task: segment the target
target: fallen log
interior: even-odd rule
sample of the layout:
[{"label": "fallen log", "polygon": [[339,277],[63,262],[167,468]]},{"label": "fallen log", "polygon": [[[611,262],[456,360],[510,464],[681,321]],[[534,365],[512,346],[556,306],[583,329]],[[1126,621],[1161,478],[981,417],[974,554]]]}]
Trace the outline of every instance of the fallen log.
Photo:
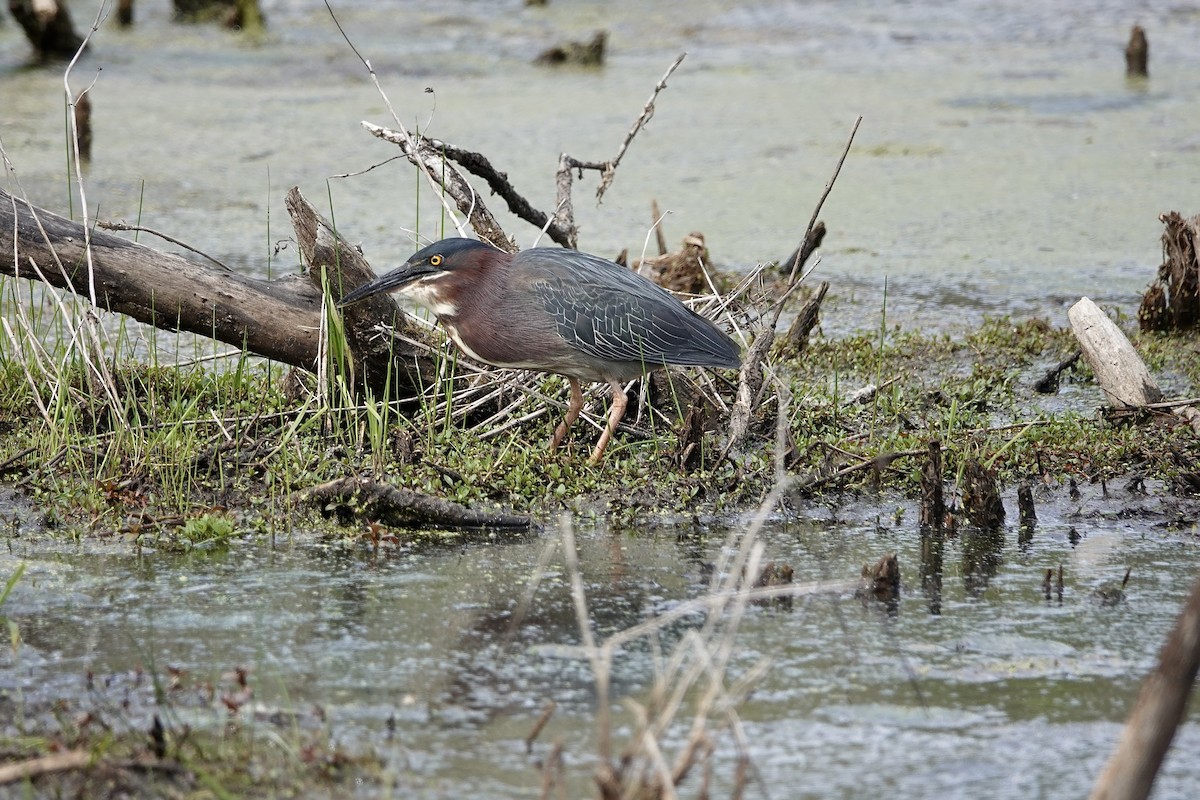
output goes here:
[{"label": "fallen log", "polygon": [[[305,272],[267,281],[205,265],[98,230],[87,231],[82,224],[37,207],[0,189],[0,274],[37,280],[88,299],[94,296],[96,306],[165,330],[189,332],[213,338],[273,360],[311,371],[317,369],[322,323],[322,270],[335,299],[375,276],[364,259],[337,235],[295,188],[288,194],[288,205],[308,268]],[[380,320],[391,320],[402,329],[405,318],[390,298],[381,297],[378,304],[364,304],[347,317],[347,337],[359,360],[359,385],[381,395],[390,370],[392,390],[421,385],[420,372],[426,365],[411,351],[394,351],[392,337],[381,340],[377,331]]]},{"label": "fallen log", "polygon": [[531,521],[528,516],[476,511],[454,502],[372,479],[345,477],[332,480],[297,492],[293,497],[297,502],[324,505],[353,504],[361,508],[364,517],[392,526],[401,527],[484,528],[525,529],[530,527]]}]

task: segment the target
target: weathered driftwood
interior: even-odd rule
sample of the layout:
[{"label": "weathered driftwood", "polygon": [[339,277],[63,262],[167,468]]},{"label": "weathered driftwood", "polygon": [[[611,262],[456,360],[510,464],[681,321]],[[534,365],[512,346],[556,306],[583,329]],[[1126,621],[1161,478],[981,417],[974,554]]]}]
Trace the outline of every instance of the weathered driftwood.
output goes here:
[{"label": "weathered driftwood", "polygon": [[1097,381],[1112,405],[1118,408],[1129,407],[1142,407],[1161,400],[1162,394],[1142,360],[1122,332],[1093,301],[1084,296],[1068,310],[1068,316],[1074,333]]},{"label": "weathered driftwood", "polygon": [[61,0],[9,0],[9,8],[14,18],[22,28],[36,52],[39,59],[70,58],[78,51],[84,40],[74,29],[67,7]]},{"label": "weathered driftwood", "polygon": [[[288,204],[306,260],[317,269],[268,281],[207,266],[100,231],[86,232],[83,225],[34,206],[0,189],[0,273],[38,280],[90,299],[94,294],[97,306],[163,329],[192,332],[231,344],[259,355],[308,370],[316,369],[322,318],[321,267],[325,266],[334,299],[374,276],[364,260],[336,234],[295,189],[288,195]],[[393,388],[420,384],[421,363],[399,351],[393,366],[389,353],[372,339],[379,320],[392,318],[399,327],[404,320],[392,300],[383,297],[378,304],[365,303],[347,315],[347,336],[361,354],[358,384],[381,394],[390,365]],[[86,242],[91,241],[90,275]]]},{"label": "weathered driftwood", "polygon": [[1186,604],[1159,655],[1158,664],[1146,679],[1116,747],[1104,770],[1098,778],[1090,795],[1090,800],[1141,800],[1149,796],[1154,780],[1179,725],[1185,717],[1190,694],[1200,667],[1200,580],[1193,587]]}]

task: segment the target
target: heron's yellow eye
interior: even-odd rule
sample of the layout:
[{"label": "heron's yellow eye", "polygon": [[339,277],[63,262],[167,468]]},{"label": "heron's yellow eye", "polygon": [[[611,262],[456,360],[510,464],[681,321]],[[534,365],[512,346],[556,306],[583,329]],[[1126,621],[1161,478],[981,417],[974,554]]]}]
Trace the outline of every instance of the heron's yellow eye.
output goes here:
[{"label": "heron's yellow eye", "polygon": [[434,254],[436,255],[431,256],[429,260],[430,265],[436,267],[440,266],[443,262],[443,256]]}]

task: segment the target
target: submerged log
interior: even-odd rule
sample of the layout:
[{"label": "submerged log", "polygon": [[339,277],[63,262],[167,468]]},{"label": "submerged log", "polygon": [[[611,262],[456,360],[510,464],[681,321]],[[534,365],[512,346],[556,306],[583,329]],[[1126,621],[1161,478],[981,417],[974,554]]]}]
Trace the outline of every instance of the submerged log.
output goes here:
[{"label": "submerged log", "polygon": [[398,527],[425,526],[429,527],[526,529],[530,527],[531,521],[527,516],[475,511],[454,502],[371,479],[347,478],[337,479],[303,490],[294,496],[297,501],[324,505],[350,503],[359,506],[367,518]]},{"label": "submerged log", "polygon": [[[300,243],[313,267],[307,273],[270,280],[258,279],[204,265],[97,230],[88,232],[83,225],[34,206],[0,189],[0,274],[39,280],[87,299],[94,298],[96,306],[165,330],[194,332],[245,349],[256,354],[310,371],[317,369],[322,323],[321,267],[325,265],[332,298],[338,298],[374,275],[364,261],[348,257],[351,250],[295,189],[288,198]],[[395,352],[391,389],[420,385],[424,361],[414,361],[412,353]],[[388,368],[377,349],[363,352],[360,385],[382,395]],[[376,313],[369,327],[373,329],[381,319],[403,319],[393,301],[383,298],[386,307],[368,307],[354,314]],[[348,335],[352,347],[374,334],[353,316],[348,319]]]}]

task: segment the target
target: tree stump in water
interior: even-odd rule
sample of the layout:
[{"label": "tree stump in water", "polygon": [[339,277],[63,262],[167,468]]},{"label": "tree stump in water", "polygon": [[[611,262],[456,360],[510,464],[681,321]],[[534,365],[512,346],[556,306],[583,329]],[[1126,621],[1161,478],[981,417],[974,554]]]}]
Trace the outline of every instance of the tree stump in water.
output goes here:
[{"label": "tree stump in water", "polygon": [[39,59],[70,58],[75,54],[83,43],[83,38],[75,32],[67,7],[59,0],[9,0],[9,8],[14,18],[22,28],[36,51]]},{"label": "tree stump in water", "polygon": [[1200,219],[1200,215],[1184,219],[1178,212],[1170,212],[1159,216],[1165,227],[1162,237],[1163,259],[1156,278],[1146,290],[1138,314],[1140,328],[1144,331],[1179,331],[1195,327],[1200,321]]},{"label": "tree stump in water", "polygon": [[863,564],[859,586],[856,592],[856,597],[864,601],[872,599],[885,604],[893,605],[898,601],[900,594],[900,572],[896,553],[889,553],[878,560],[874,565]]},{"label": "tree stump in water", "polygon": [[1139,25],[1135,25],[1132,29],[1129,41],[1125,49],[1126,69],[1126,75],[1130,78],[1148,78],[1148,41],[1143,28]]},{"label": "tree stump in water", "polygon": [[921,492],[920,509],[920,524],[922,528],[941,530],[944,525],[946,508],[944,498],[942,455],[939,440],[931,440],[928,445],[929,458],[922,469],[920,481]]},{"label": "tree stump in water", "polygon": [[975,459],[969,459],[964,466],[963,479],[962,502],[965,513],[971,524],[983,530],[998,530],[1005,522],[1005,512],[994,472],[986,468]]},{"label": "tree stump in water", "polygon": [[591,39],[585,42],[578,42],[572,41],[547,49],[537,56],[535,63],[545,65],[554,65],[571,64],[581,66],[601,66],[604,62],[608,32],[601,30],[595,33]]}]

